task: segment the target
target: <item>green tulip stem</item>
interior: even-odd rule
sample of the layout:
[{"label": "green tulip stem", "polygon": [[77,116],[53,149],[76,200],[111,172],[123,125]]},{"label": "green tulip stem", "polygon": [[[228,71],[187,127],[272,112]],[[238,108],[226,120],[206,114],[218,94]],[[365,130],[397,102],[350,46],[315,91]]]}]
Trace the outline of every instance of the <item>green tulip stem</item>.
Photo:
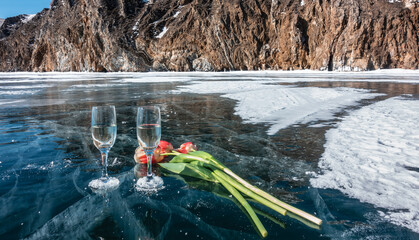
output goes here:
[{"label": "green tulip stem", "polygon": [[245,209],[250,216],[252,220],[256,226],[262,237],[266,237],[268,233],[267,232],[267,231],[256,214],[252,208],[249,204],[243,197],[234,187],[224,180],[224,179],[213,172],[212,175],[230,192],[240,203]]},{"label": "green tulip stem", "polygon": [[224,167],[223,171],[230,176],[247,188],[259,195],[281,207],[293,213],[318,225],[322,225],[322,220],[316,217],[301,210],[281,201],[271,195],[252,185],[237,175],[229,169],[225,167]]},{"label": "green tulip stem", "polygon": [[[203,158],[194,154],[188,155],[190,154],[184,154],[184,157],[187,162],[195,161],[195,160],[211,165],[213,170],[216,168],[221,170],[228,175],[238,182],[246,188],[250,190],[256,194],[287,210],[302,218],[307,220],[320,226],[322,224],[322,220],[312,215],[290,205],[281,201],[273,196],[254,186],[249,183],[237,175],[217,160],[210,155],[207,157]],[[182,153],[172,152],[171,156],[172,155],[179,155]]]},{"label": "green tulip stem", "polygon": [[213,170],[213,171],[217,176],[230,184],[235,188],[241,192],[252,198],[263,205],[264,205],[272,209],[285,216],[287,212],[285,209],[273,203],[258,195],[251,191],[235,180],[228,176],[224,173],[217,169]]},{"label": "green tulip stem", "polygon": [[273,196],[254,186],[249,183],[237,175],[229,169],[226,167],[220,162],[214,158],[208,159],[210,160],[199,158],[201,159],[196,159],[200,157],[196,157],[195,156],[196,160],[208,162],[209,160],[212,164],[212,165],[216,167],[221,170],[247,188],[258,195],[287,210],[295,214],[296,215],[308,220],[320,226],[322,224],[322,220],[308,213],[301,210],[281,201]]}]

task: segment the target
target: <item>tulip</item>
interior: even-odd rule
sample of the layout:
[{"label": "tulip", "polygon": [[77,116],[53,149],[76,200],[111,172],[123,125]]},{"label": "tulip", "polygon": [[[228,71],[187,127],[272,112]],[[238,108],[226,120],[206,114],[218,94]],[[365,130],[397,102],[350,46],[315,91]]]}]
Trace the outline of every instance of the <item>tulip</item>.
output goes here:
[{"label": "tulip", "polygon": [[[153,153],[152,158],[152,162],[153,164],[161,162],[166,156],[161,154],[168,153],[170,153],[173,149],[173,148],[172,144],[166,141],[160,141],[159,145],[158,146]],[[137,163],[146,164],[147,164],[147,157],[144,151],[141,147],[137,147],[136,151],[135,152],[134,159]]]},{"label": "tulip", "polygon": [[176,150],[180,153],[186,154],[190,152],[196,151],[197,149],[196,144],[195,146],[192,142],[189,142],[182,144],[179,149]]},{"label": "tulip", "polygon": [[[183,163],[200,166],[208,169],[214,173],[218,180],[221,179],[227,182],[235,188],[259,202],[276,210],[282,214],[289,212],[293,213],[293,215],[300,217],[313,223],[319,226],[322,224],[322,220],[314,216],[292,206],[281,201],[260,189],[252,185],[237,175],[208,153],[201,151],[193,151],[187,154],[183,154],[179,152],[170,154],[177,156],[172,159],[169,164],[160,164],[163,167],[171,171],[174,169],[170,164]],[[199,173],[203,171],[199,170],[193,172],[199,175]],[[256,198],[252,197],[253,194]]]},{"label": "tulip", "polygon": [[288,215],[299,220],[311,227],[318,229],[322,223],[322,220],[310,214],[281,201],[268,193],[252,185],[237,175],[216,159],[207,152],[199,151],[193,143],[189,142],[183,144],[176,152],[167,153],[163,154],[176,156],[168,163],[161,163],[160,166],[174,173],[180,174],[212,182],[219,183],[225,187],[227,191],[231,193],[242,207],[249,214],[250,218],[263,238],[267,236],[267,232],[257,216],[254,210],[243,197],[240,192],[258,202],[274,210],[283,215],[290,214]]},{"label": "tulip", "polygon": [[169,153],[173,151],[173,145],[170,143],[166,141],[162,141],[164,140],[160,141],[159,146],[161,150],[161,153]]}]

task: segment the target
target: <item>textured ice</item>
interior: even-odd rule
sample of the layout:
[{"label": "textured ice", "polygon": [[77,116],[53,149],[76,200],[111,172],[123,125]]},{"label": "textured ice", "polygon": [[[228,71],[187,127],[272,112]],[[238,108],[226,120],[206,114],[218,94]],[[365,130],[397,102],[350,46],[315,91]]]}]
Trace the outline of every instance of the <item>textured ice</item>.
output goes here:
[{"label": "textured ice", "polygon": [[319,120],[325,120],[333,118],[333,114],[337,112],[344,107],[354,105],[358,100],[373,98],[379,95],[365,90],[346,88],[327,88],[307,87],[303,88],[278,85],[272,85],[273,81],[195,81],[193,84],[179,87],[180,91],[187,92],[204,94],[215,93],[221,93],[223,97],[231,98],[238,101],[235,109],[237,114],[247,122],[254,123],[269,123],[271,126],[267,133],[271,135],[282,129],[294,124],[303,124]]},{"label": "textured ice", "polygon": [[[375,207],[371,204],[364,204],[335,190],[308,188],[308,176],[304,173],[317,171],[317,158],[322,151],[324,129],[290,128],[273,137],[267,137],[259,125],[244,124],[232,114],[234,100],[219,98],[218,94],[229,95],[244,106],[236,106],[237,112],[248,103],[244,95],[253,96],[275,95],[279,92],[288,94],[289,98],[277,97],[288,108],[299,106],[306,100],[315,98],[328,104],[350,95],[366,96],[372,93],[364,90],[342,88],[334,89],[334,86],[360,87],[396,95],[418,92],[418,71],[402,71],[397,70],[354,73],[336,73],[309,71],[281,72],[266,71],[262,72],[160,73],[0,73],[0,91],[40,90],[36,94],[0,95],[0,218],[4,224],[0,224],[0,239],[113,239],[180,239],[189,238],[222,239],[259,239],[245,215],[232,203],[213,194],[187,186],[172,177],[163,177],[165,189],[149,195],[135,190],[136,177],[132,172],[133,163],[132,156],[137,143],[135,132],[135,109],[138,104],[153,103],[162,105],[166,125],[165,138],[178,145],[186,141],[192,141],[227,164],[238,174],[284,200],[316,214],[328,223],[319,232],[286,218],[287,229],[281,229],[261,217],[270,234],[268,238],[299,239],[320,239],[327,237],[338,239],[417,239],[418,234],[384,219],[396,219],[396,214],[411,214],[410,209],[402,211]],[[117,190],[98,195],[91,192],[87,184],[101,173],[99,154],[93,145],[89,129],[91,105],[113,103],[118,106],[118,140],[111,152],[109,168],[109,173],[122,181]],[[201,82],[214,82],[212,95],[198,95],[185,91],[178,86],[194,86]],[[262,110],[249,111],[247,117],[253,121],[267,112],[269,116],[278,117],[269,109],[277,107],[273,103],[263,102]],[[296,84],[303,87],[277,85],[290,82],[309,82]],[[310,151],[318,151],[317,157],[310,162]],[[300,150],[309,149],[308,156],[299,158],[302,154]],[[305,138],[319,146],[305,145]],[[409,165],[405,168],[416,172],[417,167]],[[149,210],[153,212],[152,220],[145,214]],[[379,101],[389,97],[383,96],[370,101]],[[352,108],[345,108],[345,114],[349,114]],[[312,123],[318,127],[324,121]],[[386,82],[410,82],[401,84]],[[396,141],[400,136],[394,135]],[[327,87],[322,89],[313,86]]]},{"label": "textured ice", "polygon": [[[112,192],[105,197],[94,195],[90,195],[83,198],[52,218],[28,237],[25,239],[92,239],[91,230],[98,222],[102,222],[107,218],[113,218],[114,224],[120,228],[121,232],[118,239],[172,239],[173,229],[177,232],[197,231],[208,238],[215,239],[258,239],[247,232],[242,232],[222,226],[217,225],[213,225],[204,221],[203,217],[199,217],[190,210],[191,206],[196,207],[206,204],[211,209],[216,204],[220,204],[220,198],[213,194],[194,190],[187,192],[177,189],[178,185],[174,184],[174,187],[162,194],[166,198],[151,198],[143,194],[135,192],[127,193],[122,197],[119,191]],[[140,219],[136,213],[138,209],[145,214],[153,212],[160,213],[156,216],[149,216],[155,221],[151,223],[146,221],[148,219]],[[128,174],[124,174],[121,179],[126,185],[132,176]],[[179,228],[178,221],[187,226],[193,226],[193,229],[187,229]],[[162,229],[157,232],[151,231],[160,225]],[[167,195],[170,192],[175,192],[175,190],[179,193]],[[195,235],[190,238],[201,238]],[[190,239],[183,234],[184,238]]]},{"label": "textured ice", "polygon": [[330,188],[337,189],[350,196],[389,210],[379,213],[385,218],[394,223],[411,229],[419,233],[419,206],[418,202],[419,190],[419,174],[418,170],[419,162],[419,101],[401,97],[395,97],[363,108],[353,112],[333,129],[329,130],[326,135],[327,140],[324,153],[319,164],[323,171],[318,177],[311,180],[312,185],[319,188]]}]

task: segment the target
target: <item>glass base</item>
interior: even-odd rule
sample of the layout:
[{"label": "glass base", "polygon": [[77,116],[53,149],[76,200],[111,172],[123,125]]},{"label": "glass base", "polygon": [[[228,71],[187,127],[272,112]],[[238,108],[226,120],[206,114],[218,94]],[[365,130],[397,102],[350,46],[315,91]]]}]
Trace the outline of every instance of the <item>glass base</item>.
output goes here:
[{"label": "glass base", "polygon": [[101,194],[112,191],[117,189],[120,183],[118,179],[114,177],[108,177],[110,178],[101,177],[103,178],[96,179],[91,181],[88,186],[91,188],[94,193]]},{"label": "glass base", "polygon": [[153,177],[143,177],[137,180],[137,182],[135,185],[135,187],[137,191],[148,192],[156,192],[164,188],[163,183],[164,183],[162,178],[154,175],[151,176]]}]

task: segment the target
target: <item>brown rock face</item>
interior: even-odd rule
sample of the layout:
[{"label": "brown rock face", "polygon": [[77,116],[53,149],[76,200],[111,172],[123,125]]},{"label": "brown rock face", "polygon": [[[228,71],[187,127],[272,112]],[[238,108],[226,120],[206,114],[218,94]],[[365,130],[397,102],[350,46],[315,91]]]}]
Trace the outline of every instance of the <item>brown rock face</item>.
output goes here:
[{"label": "brown rock face", "polygon": [[[126,0],[53,0],[50,9],[44,10],[26,23],[20,22],[11,27],[7,19],[0,29],[0,71],[196,71],[251,70],[272,69],[369,70],[383,68],[419,69],[419,3],[415,0],[393,3],[383,0],[308,0],[304,1],[280,0],[233,0],[229,1],[215,0],[156,0],[152,1]],[[5,29],[9,32],[2,35]]]}]

